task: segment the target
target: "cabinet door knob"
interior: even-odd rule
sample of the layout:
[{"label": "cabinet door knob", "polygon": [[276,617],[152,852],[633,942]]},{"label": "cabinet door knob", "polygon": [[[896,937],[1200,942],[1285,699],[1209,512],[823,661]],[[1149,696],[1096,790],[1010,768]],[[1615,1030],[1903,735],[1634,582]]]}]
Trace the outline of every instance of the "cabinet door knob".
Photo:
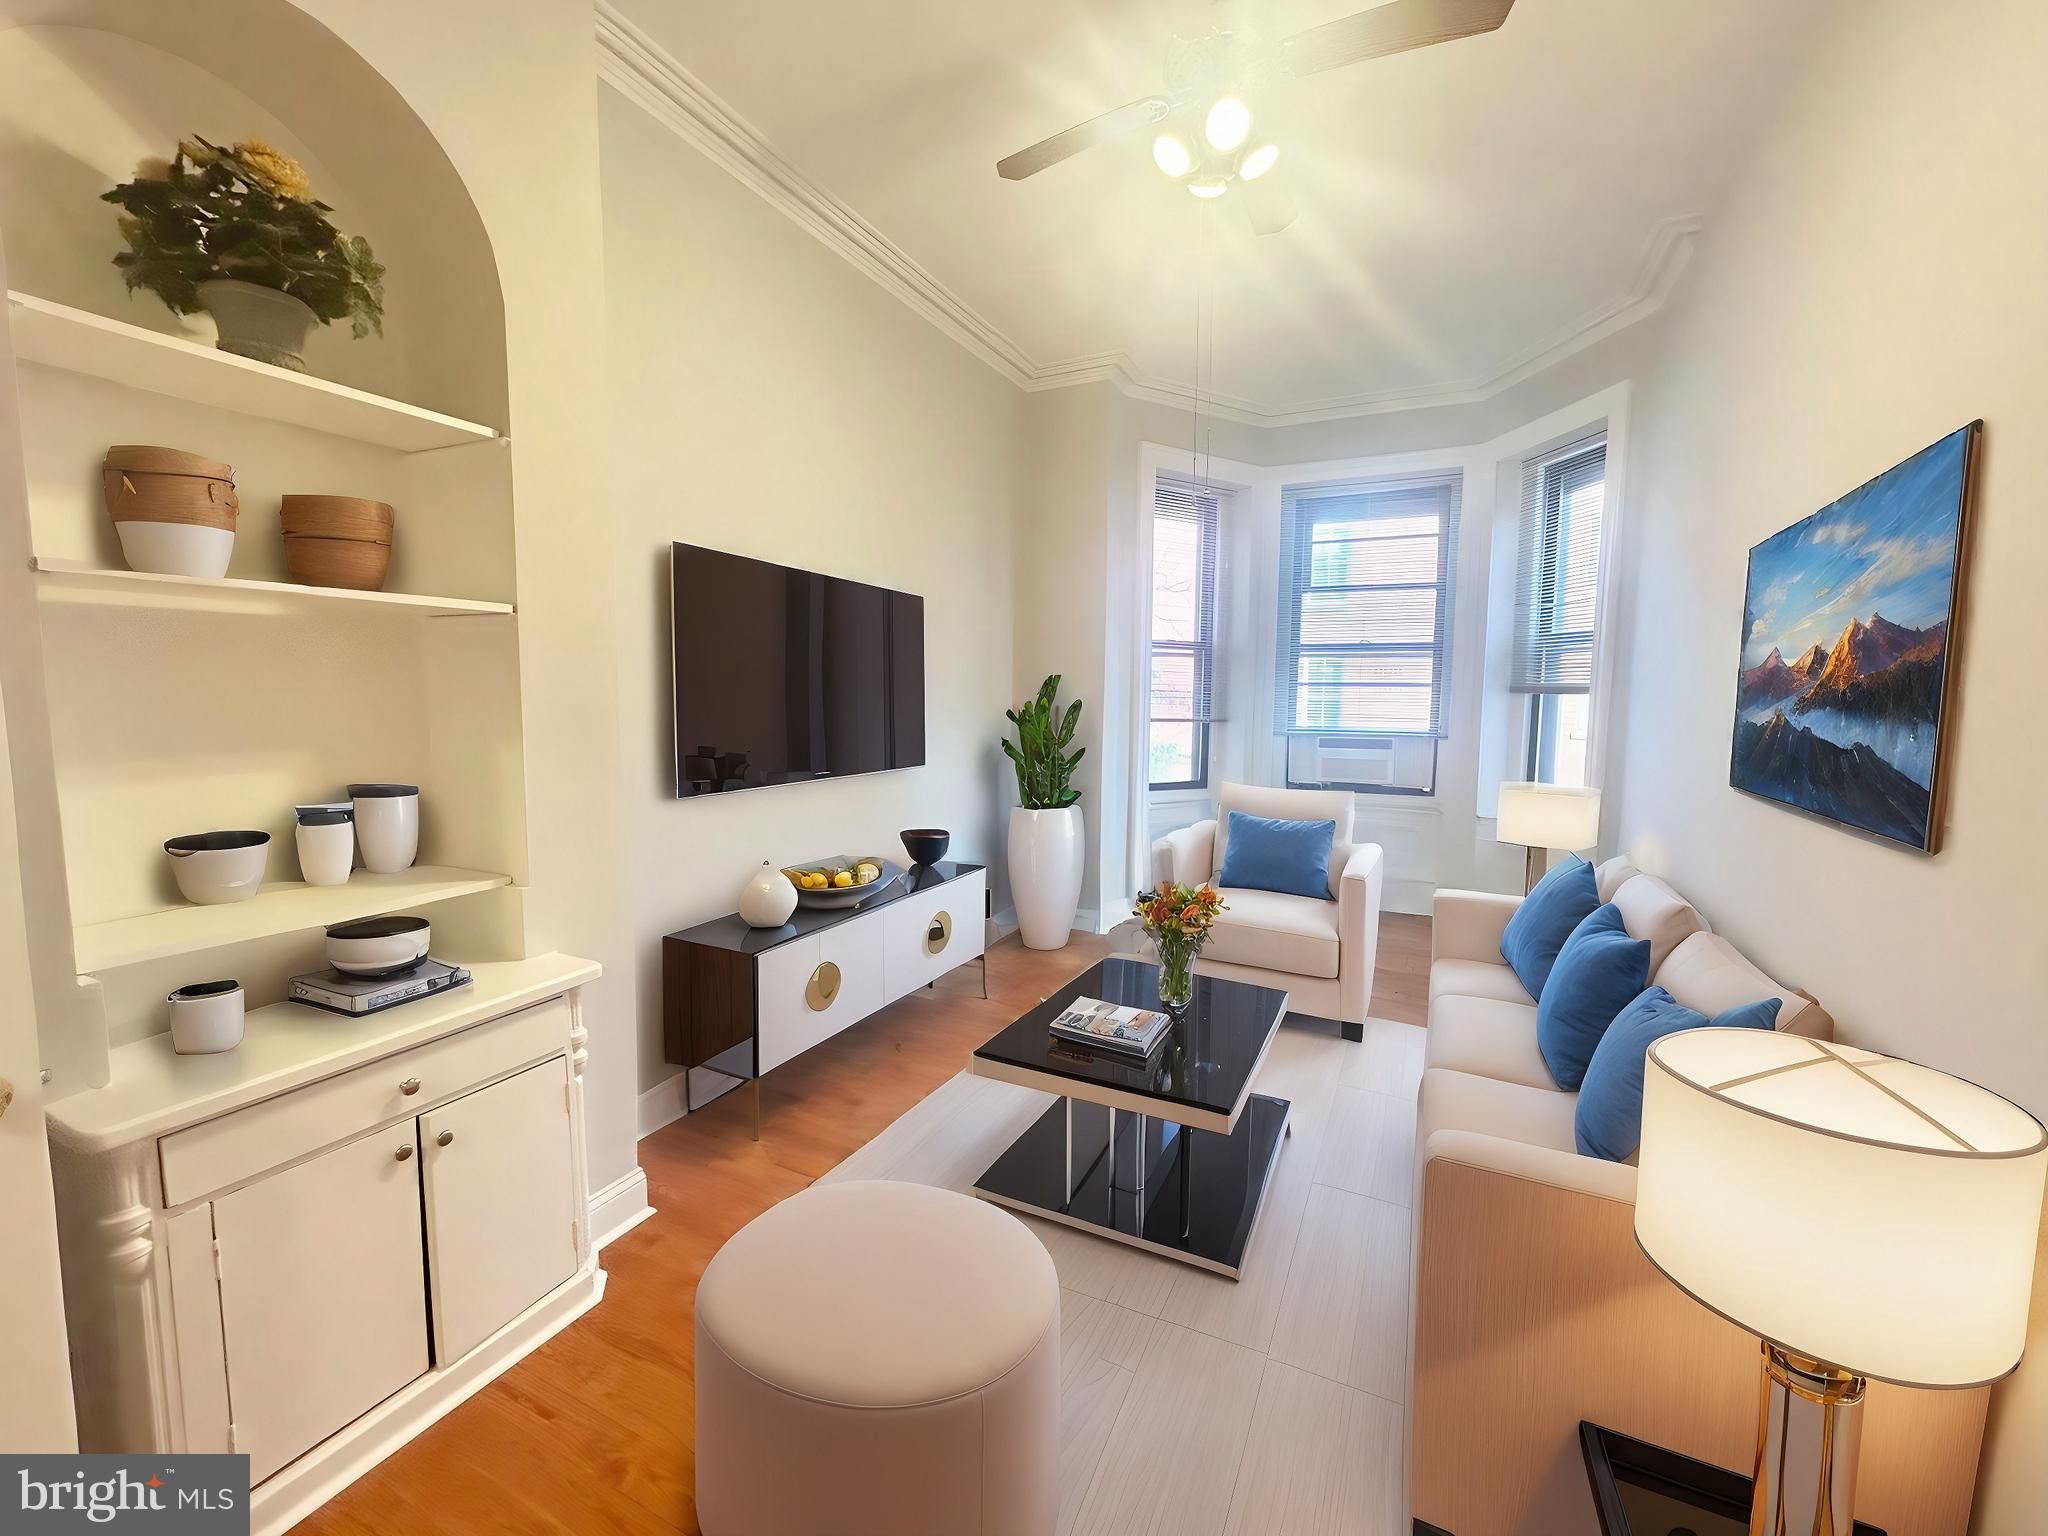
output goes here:
[{"label": "cabinet door knob", "polygon": [[443,1130],[436,1136],[436,1145],[446,1147],[450,1145],[454,1139],[453,1130]]},{"label": "cabinet door knob", "polygon": [[416,1076],[405,1079],[400,1085],[400,1091],[402,1095],[410,1096],[417,1094],[421,1087],[421,1080]]},{"label": "cabinet door knob", "polygon": [[410,1144],[404,1144],[396,1148],[394,1154],[395,1160],[401,1162],[408,1160],[414,1155],[414,1146]]}]

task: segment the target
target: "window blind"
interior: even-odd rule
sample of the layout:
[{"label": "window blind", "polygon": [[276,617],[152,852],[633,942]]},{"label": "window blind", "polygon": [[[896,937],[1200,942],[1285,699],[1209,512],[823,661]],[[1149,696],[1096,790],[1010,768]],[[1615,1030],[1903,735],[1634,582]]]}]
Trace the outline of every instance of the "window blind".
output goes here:
[{"label": "window blind", "polygon": [[1149,691],[1154,763],[1151,778],[1154,787],[1198,786],[1206,782],[1207,728],[1216,716],[1213,659],[1216,610],[1216,578],[1219,516],[1228,491],[1163,475],[1156,478],[1154,496],[1151,673]]},{"label": "window blind", "polygon": [[1443,736],[1446,728],[1461,477],[1455,474],[1283,488],[1275,723],[1279,734],[1365,733]]},{"label": "window blind", "polygon": [[1590,691],[1598,603],[1605,480],[1605,436],[1601,433],[1524,461],[1523,471],[1510,688],[1523,693],[1583,694]]}]

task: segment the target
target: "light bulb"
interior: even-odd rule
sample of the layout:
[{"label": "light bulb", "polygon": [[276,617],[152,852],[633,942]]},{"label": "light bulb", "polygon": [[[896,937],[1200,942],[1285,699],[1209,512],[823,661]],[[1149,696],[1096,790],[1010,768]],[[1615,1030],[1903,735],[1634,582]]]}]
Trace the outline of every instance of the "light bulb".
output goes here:
[{"label": "light bulb", "polygon": [[1188,184],[1188,190],[1197,198],[1212,199],[1224,195],[1227,189],[1226,183],[1219,181],[1197,181]]},{"label": "light bulb", "polygon": [[1277,144],[1265,143],[1248,152],[1240,162],[1237,173],[1241,180],[1252,181],[1267,173],[1277,161],[1280,152]]},{"label": "light bulb", "polygon": [[1209,144],[1218,151],[1226,153],[1236,150],[1248,136],[1252,120],[1250,109],[1240,98],[1223,96],[1210,107],[1205,122],[1204,133]]},{"label": "light bulb", "polygon": [[1188,174],[1193,165],[1193,157],[1186,143],[1176,135],[1162,132],[1155,140],[1153,147],[1153,157],[1158,168],[1169,177],[1177,179]]}]

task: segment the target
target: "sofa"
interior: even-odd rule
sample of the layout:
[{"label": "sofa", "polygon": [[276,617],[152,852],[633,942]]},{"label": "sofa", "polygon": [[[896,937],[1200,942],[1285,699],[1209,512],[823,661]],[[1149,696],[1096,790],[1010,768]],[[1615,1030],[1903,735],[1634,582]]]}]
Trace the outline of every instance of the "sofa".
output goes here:
[{"label": "sofa", "polygon": [[[1213,880],[1226,898],[1196,971],[1289,991],[1291,1011],[1340,1021],[1346,1039],[1362,1040],[1373,980],[1384,878],[1384,856],[1378,844],[1353,842],[1355,798],[1350,792],[1268,788],[1226,783],[1219,787],[1217,816],[1168,834],[1153,844],[1153,880],[1197,885]],[[1231,811],[1269,818],[1334,821],[1336,830],[1328,868],[1329,900],[1221,885]]]},{"label": "sofa", "polygon": [[[1444,889],[1435,898],[1428,1030],[1417,1117],[1410,1497],[1413,1516],[1463,1536],[1579,1536],[1597,1528],[1577,1436],[1582,1419],[1745,1473],[1754,1457],[1761,1381],[1759,1340],[1689,1298],[1652,1268],[1633,1237],[1634,1167],[1578,1154],[1574,1134],[1576,1095],[1556,1088],[1536,1046],[1536,1004],[1500,957],[1500,938],[1521,897]],[[1865,1412],[1856,1515],[1899,1536],[1964,1536],[1990,1391],[1928,1391],[1872,1382]],[[1651,941],[1651,982],[1708,1016],[1771,995],[1781,999],[1779,1028],[1827,1039],[1834,1024],[1817,1000],[1764,974],[1667,883],[1640,871],[1623,855],[1595,867],[1600,899],[1615,903],[1632,937]],[[1800,1252],[1787,1234],[1786,1284],[1854,1284],[1846,1256]]]}]

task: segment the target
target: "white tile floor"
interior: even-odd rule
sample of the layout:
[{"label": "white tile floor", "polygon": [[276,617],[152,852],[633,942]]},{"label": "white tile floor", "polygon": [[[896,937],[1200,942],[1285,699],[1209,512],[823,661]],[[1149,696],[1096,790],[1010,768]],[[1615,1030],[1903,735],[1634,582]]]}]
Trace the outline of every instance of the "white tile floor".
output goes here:
[{"label": "white tile floor", "polygon": [[[1290,1099],[1293,1135],[1284,1142],[1238,1282],[1049,1222],[1028,1221],[1051,1253],[1062,1282],[1064,1410],[1060,1536],[1401,1536],[1410,1277],[1412,1144],[1425,1032],[1414,1026],[1371,1020],[1363,1044],[1283,1024],[1255,1088]],[[1052,1100],[1034,1091],[961,1075],[949,1080],[825,1178],[894,1178],[963,1190]]]}]

